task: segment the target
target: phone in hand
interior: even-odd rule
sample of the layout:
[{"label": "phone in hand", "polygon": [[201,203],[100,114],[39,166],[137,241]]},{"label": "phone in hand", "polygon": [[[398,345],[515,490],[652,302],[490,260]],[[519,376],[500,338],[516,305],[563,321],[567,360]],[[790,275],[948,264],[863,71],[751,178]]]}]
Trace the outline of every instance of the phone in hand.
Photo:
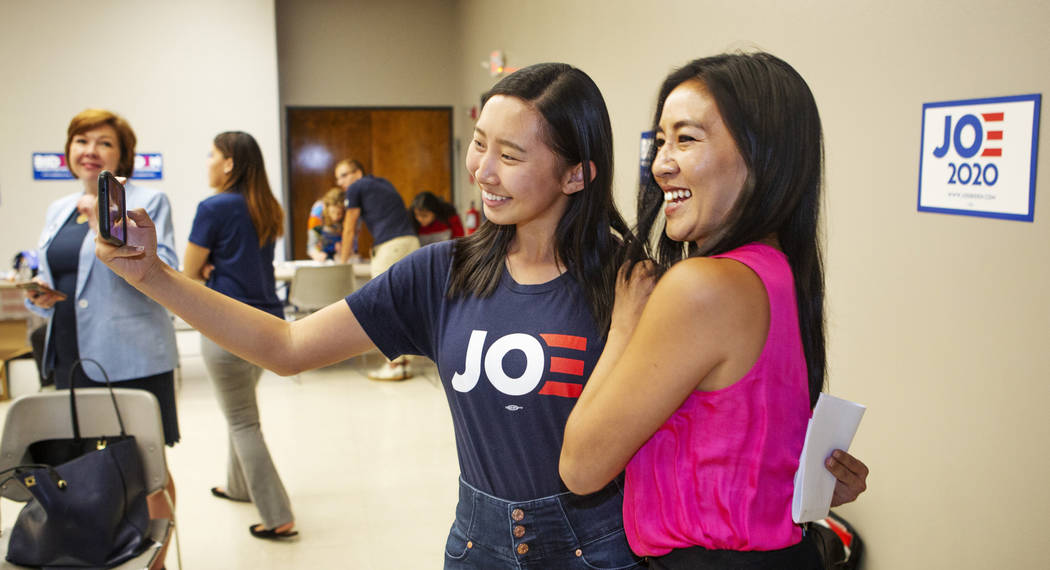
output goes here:
[{"label": "phone in hand", "polygon": [[127,217],[125,188],[109,170],[103,170],[100,174],[98,180],[98,233],[102,239],[114,245],[123,246],[126,242]]},{"label": "phone in hand", "polygon": [[29,291],[34,291],[42,293],[49,293],[59,295],[60,299],[58,300],[65,300],[66,294],[35,281],[25,281],[23,282],[14,283],[17,288]]}]

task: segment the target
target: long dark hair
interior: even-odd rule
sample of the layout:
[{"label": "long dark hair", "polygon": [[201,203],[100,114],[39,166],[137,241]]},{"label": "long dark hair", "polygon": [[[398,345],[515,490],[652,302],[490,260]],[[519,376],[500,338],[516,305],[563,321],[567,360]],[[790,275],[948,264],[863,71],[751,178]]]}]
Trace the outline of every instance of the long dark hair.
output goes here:
[{"label": "long dark hair", "polygon": [[[451,218],[459,216],[454,206],[433,193],[429,191],[423,191],[416,195],[409,207],[410,212],[414,213],[418,210],[428,211],[435,215],[435,219],[439,220],[447,225],[451,226]],[[422,228],[413,214],[412,222],[417,232]]]},{"label": "long dark hair", "polygon": [[[667,96],[685,81],[699,80],[713,98],[749,173],[742,191],[723,223],[699,246],[672,241],[656,223],[664,204],[663,193],[651,175],[644,177],[638,201],[639,222],[637,234],[659,239],[637,240],[628,252],[632,261],[654,258],[659,275],[684,257],[716,255],[775,234],[794,274],[800,329],[807,364],[811,405],[815,403],[825,379],[824,282],[818,228],[823,172],[823,147],[821,122],[813,95],[803,78],[787,62],[767,53],[738,53],[698,59],[671,73],[661,87],[653,125],[658,125]],[[651,163],[656,154],[655,144],[649,155]]]},{"label": "long dark hair", "polygon": [[[581,286],[601,334],[607,330],[611,317],[617,271],[624,257],[623,243],[632,241],[629,229],[615,207],[612,195],[613,163],[612,131],[606,104],[596,84],[582,71],[566,64],[542,63],[523,68],[505,77],[483,96],[483,104],[496,95],[515,97],[531,105],[546,121],[546,133],[548,146],[569,165],[582,164],[584,189],[569,195],[569,204],[555,231],[555,250],[558,260]],[[517,229],[512,225],[498,225],[486,220],[475,233],[457,241],[454,249],[449,298],[461,295],[489,296],[500,282],[508,249]]]},{"label": "long dark hair", "polygon": [[222,190],[236,192],[244,196],[250,216],[257,232],[260,247],[274,241],[283,234],[283,210],[273,195],[266,173],[261,150],[254,138],[248,133],[237,131],[222,132],[214,138],[213,144],[224,156],[233,160],[233,167]]}]

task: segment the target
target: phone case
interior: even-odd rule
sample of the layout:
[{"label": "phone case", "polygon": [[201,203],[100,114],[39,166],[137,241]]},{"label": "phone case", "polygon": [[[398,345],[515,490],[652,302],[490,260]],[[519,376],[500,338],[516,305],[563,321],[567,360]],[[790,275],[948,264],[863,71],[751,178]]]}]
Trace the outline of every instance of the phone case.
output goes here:
[{"label": "phone case", "polygon": [[[124,188],[109,170],[105,170],[100,173],[98,180],[98,194],[97,198],[98,220],[98,233],[102,239],[114,245],[123,246],[126,242],[122,237],[114,234],[109,214],[110,190],[110,182]],[[125,229],[127,227],[126,208],[126,196],[120,202],[120,210],[119,215]]]},{"label": "phone case", "polygon": [[36,291],[42,293],[50,293],[60,295],[60,300],[64,300],[68,297],[62,292],[57,290],[33,281],[17,282],[15,285],[17,288],[29,291]]}]

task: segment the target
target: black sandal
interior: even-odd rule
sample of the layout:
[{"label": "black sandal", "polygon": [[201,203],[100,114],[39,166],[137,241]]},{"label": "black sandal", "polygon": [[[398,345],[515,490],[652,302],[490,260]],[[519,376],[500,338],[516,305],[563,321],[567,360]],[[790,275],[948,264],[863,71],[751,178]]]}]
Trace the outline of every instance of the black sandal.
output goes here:
[{"label": "black sandal", "polygon": [[210,490],[212,494],[216,497],[226,499],[235,502],[240,502],[247,503],[251,501],[249,500],[235,498],[229,495],[217,487],[212,487]]},{"label": "black sandal", "polygon": [[276,529],[266,529],[258,530],[254,527],[258,525],[251,525],[249,528],[250,532],[254,537],[264,539],[274,539],[279,540],[298,536],[299,532],[295,530],[291,530],[279,533],[274,530]]}]

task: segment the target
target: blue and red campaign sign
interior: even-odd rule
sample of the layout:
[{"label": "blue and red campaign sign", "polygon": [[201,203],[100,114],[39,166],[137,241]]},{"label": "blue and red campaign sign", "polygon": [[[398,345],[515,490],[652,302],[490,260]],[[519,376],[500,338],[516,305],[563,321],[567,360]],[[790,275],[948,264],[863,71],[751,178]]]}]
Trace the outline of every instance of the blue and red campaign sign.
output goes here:
[{"label": "blue and red campaign sign", "polygon": [[967,215],[1033,222],[1039,122],[1041,94],[930,103],[923,104],[918,206],[919,211]]},{"label": "blue and red campaign sign", "polygon": [[[34,180],[70,180],[74,178],[68,168],[65,154],[58,152],[34,152],[32,156],[33,176]],[[137,153],[135,157],[134,168],[132,179],[145,180],[155,180],[163,178],[163,161],[161,153]]]}]

